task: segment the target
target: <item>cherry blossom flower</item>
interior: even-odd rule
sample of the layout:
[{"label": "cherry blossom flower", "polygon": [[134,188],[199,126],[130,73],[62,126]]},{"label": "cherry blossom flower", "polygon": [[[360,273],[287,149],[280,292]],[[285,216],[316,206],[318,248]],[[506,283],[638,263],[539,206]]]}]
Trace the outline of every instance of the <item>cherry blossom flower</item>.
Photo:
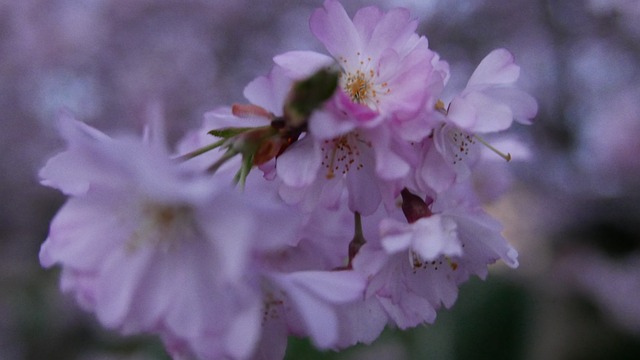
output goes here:
[{"label": "cherry blossom flower", "polygon": [[437,192],[445,191],[448,187],[464,181],[471,175],[472,169],[480,158],[482,147],[488,148],[507,161],[511,161],[511,154],[502,152],[481,137],[480,134],[497,132],[509,128],[514,120],[524,124],[531,124],[530,120],[537,114],[537,103],[530,95],[514,86],[521,70],[510,53],[504,49],[496,49],[484,58],[470,77],[466,87],[460,94],[456,95],[446,109],[442,102],[435,105],[445,116],[439,119],[441,123],[433,129],[432,137],[425,139],[421,145],[423,149],[421,161],[417,171],[417,181],[423,190],[429,188]]},{"label": "cherry blossom flower", "polygon": [[268,261],[264,284],[265,292],[265,314],[269,314],[265,321],[265,331],[279,332],[280,336],[276,337],[273,333],[269,335],[270,342],[265,347],[273,346],[273,342],[285,342],[287,335],[308,336],[316,347],[337,349],[342,347],[343,337],[344,309],[358,303],[361,298],[367,281],[362,274],[345,267],[349,242],[353,235],[353,215],[342,200],[342,207],[333,211],[320,206],[306,216],[300,239],[296,246],[271,254]]},{"label": "cherry blossom flower", "polygon": [[410,118],[421,111],[427,98],[432,94],[424,91],[434,70],[431,62],[435,55],[428,47],[427,39],[416,34],[417,21],[410,19],[410,11],[400,8],[392,9],[385,13],[375,7],[368,7],[361,9],[350,19],[342,6],[335,0],[326,0],[323,8],[315,10],[310,20],[310,26],[313,33],[325,46],[342,70],[341,84],[346,94],[356,103],[368,106],[384,116],[393,115],[402,119]]},{"label": "cherry blossom flower", "polygon": [[[394,217],[386,218],[379,222],[379,237],[367,237],[368,242],[361,248],[353,263],[353,268],[370,279],[366,289],[365,302],[370,309],[375,309],[369,302],[376,300],[393,323],[403,330],[423,323],[432,323],[435,319],[437,310],[443,305],[448,308],[455,303],[459,285],[473,275],[485,278],[488,272],[486,267],[501,259],[510,267],[518,267],[517,253],[500,234],[502,227],[498,222],[478,208],[462,206],[452,207],[450,198],[434,201],[427,209],[424,201],[421,215],[415,216],[415,209],[405,213],[409,223]],[[403,193],[403,204],[423,201],[405,189]]]},{"label": "cherry blossom flower", "polygon": [[94,129],[70,119],[60,121],[61,130],[68,142],[68,149],[52,158],[41,171],[43,182],[72,196],[52,221],[49,237],[41,247],[40,259],[43,266],[62,265],[61,285],[64,291],[73,293],[84,308],[95,313],[102,324],[128,334],[146,332],[160,333],[171,352],[183,352],[185,347],[200,358],[247,358],[252,354],[260,335],[261,290],[245,279],[254,275],[251,270],[256,256],[287,245],[296,233],[296,216],[279,208],[278,203],[266,202],[254,193],[249,199],[238,195],[228,184],[212,183],[210,177],[196,176],[169,159],[167,154],[134,138],[110,138]]},{"label": "cherry blossom flower", "polygon": [[[332,57],[311,52],[296,51],[277,56],[274,60],[290,74],[309,74],[307,67],[329,66],[332,58],[340,69],[340,89],[326,107],[309,119],[309,134],[281,155],[278,160],[277,171],[287,187],[283,196],[290,199],[302,200],[301,195],[319,198],[321,194],[333,194],[332,199],[338,198],[341,189],[347,188],[351,210],[367,215],[373,213],[382,201],[394,198],[399,190],[398,180],[406,176],[417,161],[410,148],[409,141],[419,141],[431,133],[429,113],[433,112],[437,92],[441,90],[448,76],[448,67],[428,46],[427,38],[415,34],[417,24],[406,9],[393,9],[385,13],[375,7],[360,9],[351,20],[342,6],[337,1],[329,0],[311,16],[310,26],[313,33],[326,47]],[[298,171],[300,164],[314,164],[303,172]]]}]

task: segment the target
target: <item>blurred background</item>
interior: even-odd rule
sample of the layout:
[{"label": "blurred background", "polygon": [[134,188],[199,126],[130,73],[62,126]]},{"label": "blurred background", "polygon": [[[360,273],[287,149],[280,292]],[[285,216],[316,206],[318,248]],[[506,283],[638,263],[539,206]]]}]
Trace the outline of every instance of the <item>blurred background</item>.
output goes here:
[{"label": "blurred background", "polygon": [[[512,178],[495,181],[513,181],[506,195],[487,204],[489,210],[506,224],[505,235],[519,251],[521,267],[515,271],[495,265],[487,281],[475,279],[462,286],[458,302],[452,309],[441,311],[435,324],[402,333],[389,328],[372,346],[359,346],[340,353],[315,351],[306,340],[291,339],[288,359],[640,359],[640,20],[640,0],[417,0],[343,1],[350,14],[363,5],[374,4],[386,9],[397,6],[409,7],[420,23],[419,32],[429,38],[430,46],[452,65],[450,88],[460,90],[479,61],[495,47],[511,49],[522,68],[520,84],[537,98],[541,108],[533,126],[515,126],[513,133],[529,148],[530,160],[511,162]],[[53,124],[60,108],[68,108],[79,118],[109,133],[139,131],[150,113],[161,111],[168,120],[170,140],[175,141],[189,128],[199,125],[203,113],[220,105],[243,101],[242,88],[254,77],[268,73],[273,55],[292,49],[322,49],[308,29],[308,17],[321,0],[292,1],[200,0],[0,0],[0,360],[29,359],[168,359],[157,339],[144,337],[124,338],[101,328],[93,317],[80,311],[71,298],[58,291],[58,270],[41,270],[37,254],[47,234],[49,222],[64,200],[62,195],[38,184],[37,172],[49,156],[63,148]]]}]

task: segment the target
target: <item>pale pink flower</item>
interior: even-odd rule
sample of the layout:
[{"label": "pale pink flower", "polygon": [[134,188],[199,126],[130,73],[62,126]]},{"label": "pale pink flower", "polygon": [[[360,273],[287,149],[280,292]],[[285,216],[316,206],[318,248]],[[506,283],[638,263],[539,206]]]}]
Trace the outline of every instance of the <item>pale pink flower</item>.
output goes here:
[{"label": "pale pink flower", "polygon": [[[498,49],[493,51],[483,59],[471,76],[465,89],[453,99],[445,111],[443,103],[438,105],[444,116],[439,119],[441,123],[435,127],[431,137],[423,140],[420,146],[421,159],[416,172],[416,182],[422,190],[431,189],[436,192],[446,191],[450,186],[467,181],[481,155],[483,148],[490,149],[508,161],[511,157],[511,149],[499,150],[478,135],[482,133],[490,133],[505,130],[510,127],[514,120],[528,125],[537,112],[537,104],[534,98],[522,90],[517,88],[515,83],[519,76],[520,68],[515,63],[512,55],[506,49]],[[513,150],[520,150],[519,146]]]},{"label": "pale pink flower", "polygon": [[271,253],[266,263],[262,285],[264,296],[264,335],[258,353],[268,354],[274,351],[272,347],[284,349],[287,335],[307,337],[319,348],[340,348],[343,341],[344,308],[357,303],[362,299],[366,280],[361,274],[345,267],[349,242],[353,235],[353,214],[343,205],[339,210],[328,210],[320,206],[308,214],[296,245],[280,251]]},{"label": "pale pink flower", "polygon": [[45,268],[58,264],[62,266],[61,286],[65,291],[73,293],[84,308],[95,313],[103,325],[127,333],[153,332],[163,336],[171,353],[192,353],[203,359],[229,358],[249,358],[260,337],[261,290],[246,280],[255,276],[253,263],[262,255],[288,245],[297,233],[296,217],[288,212],[281,212],[277,203],[267,203],[259,196],[243,197],[231,187],[185,170],[167,154],[134,138],[112,138],[71,119],[64,119],[59,126],[68,143],[68,149],[52,158],[40,173],[45,184],[61,189],[71,197],[53,220],[49,234],[40,251],[40,261]]},{"label": "pale pink flower", "polygon": [[309,134],[278,157],[277,173],[284,183],[283,196],[292,201],[307,201],[313,208],[320,197],[335,199],[340,197],[342,189],[347,188],[350,209],[366,215],[373,213],[383,200],[390,202],[398,193],[401,179],[407,176],[417,160],[408,142],[421,140],[431,133],[433,122],[430,118],[439,92],[448,77],[448,66],[429,48],[427,39],[415,33],[417,25],[406,9],[395,8],[385,13],[375,7],[362,8],[350,19],[342,6],[337,1],[327,0],[322,8],[316,10],[310,20],[310,27],[315,36],[325,45],[332,57],[312,52],[296,51],[277,56],[274,60],[290,74],[298,75],[309,74],[313,68],[331,65],[332,58],[340,69],[340,89],[326,107],[314,114],[309,121]]},{"label": "pale pink flower", "polygon": [[378,238],[369,236],[366,243],[360,250],[353,263],[353,269],[364,274],[369,280],[365,296],[365,303],[375,299],[381,305],[391,322],[404,329],[424,323],[432,323],[435,319],[437,311],[442,306],[451,307],[457,298],[458,286],[472,275],[485,278],[488,272],[487,266],[501,260],[511,267],[517,267],[517,253],[500,234],[502,228],[498,222],[478,208],[452,207],[453,201],[446,199],[435,201],[430,207],[432,214],[409,224],[394,218],[383,219],[380,223],[380,233]]},{"label": "pale pink flower", "polygon": [[434,71],[432,61],[435,55],[428,47],[427,39],[416,34],[417,21],[411,19],[408,9],[394,8],[385,13],[375,7],[368,7],[360,9],[351,20],[340,3],[333,0],[326,0],[323,8],[316,10],[311,17],[310,26],[313,33],[325,46],[342,70],[341,87],[353,102],[369,106],[383,116],[394,116],[401,119],[411,118],[423,109],[431,94],[424,90]]}]

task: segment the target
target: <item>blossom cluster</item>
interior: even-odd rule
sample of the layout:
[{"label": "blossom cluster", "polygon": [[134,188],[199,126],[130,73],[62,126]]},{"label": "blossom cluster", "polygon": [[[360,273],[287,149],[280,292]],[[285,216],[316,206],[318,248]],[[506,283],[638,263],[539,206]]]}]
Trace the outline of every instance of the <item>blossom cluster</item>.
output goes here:
[{"label": "blossom cluster", "polygon": [[512,155],[499,151],[483,137],[509,129],[514,121],[527,125],[537,112],[536,100],[515,86],[520,71],[507,49],[492,50],[480,63],[464,89],[446,103],[442,97],[450,76],[448,64],[430,48],[426,37],[416,34],[417,24],[406,9],[362,8],[351,19],[338,1],[328,0],[310,18],[310,29],[329,54],[295,50],[276,56],[270,74],[256,78],[244,88],[247,102],[207,112],[202,127],[186,134],[173,151],[164,143],[161,121],[151,122],[141,138],[130,136],[111,137],[64,113],[58,124],[68,148],[50,159],[39,173],[43,184],[61,190],[69,199],[52,221],[49,235],[39,253],[44,267],[62,265],[61,290],[72,293],[83,308],[96,314],[101,324],[126,334],[151,333],[160,336],[168,352],[175,358],[220,359],[282,359],[288,336],[308,337],[319,349],[342,349],[358,343],[372,343],[387,325],[404,329],[435,321],[437,309],[454,305],[459,285],[473,275],[485,278],[489,265],[501,260],[512,268],[518,266],[517,253],[501,235],[501,224],[481,209],[481,199],[500,191],[490,185],[500,184],[500,173],[483,174],[482,169],[499,169]]}]

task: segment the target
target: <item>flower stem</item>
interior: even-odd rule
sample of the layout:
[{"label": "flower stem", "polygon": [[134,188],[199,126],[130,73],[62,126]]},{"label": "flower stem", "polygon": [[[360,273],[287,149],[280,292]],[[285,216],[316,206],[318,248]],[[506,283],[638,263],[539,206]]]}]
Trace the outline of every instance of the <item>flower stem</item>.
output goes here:
[{"label": "flower stem", "polygon": [[348,267],[351,268],[353,258],[356,256],[359,250],[366,242],[363,234],[361,218],[361,214],[358,212],[354,212],[354,236],[351,242],[350,242],[348,251],[349,255],[349,260]]}]

